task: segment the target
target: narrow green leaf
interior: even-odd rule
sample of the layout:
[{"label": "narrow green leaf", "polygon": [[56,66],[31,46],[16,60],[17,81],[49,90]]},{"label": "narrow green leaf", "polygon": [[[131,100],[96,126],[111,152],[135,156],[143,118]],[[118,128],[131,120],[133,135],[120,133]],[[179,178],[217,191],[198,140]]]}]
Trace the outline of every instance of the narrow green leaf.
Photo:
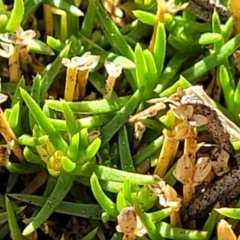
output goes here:
[{"label": "narrow green leaf", "polygon": [[237,35],[237,36],[228,41],[227,43],[222,46],[218,52],[215,52],[207,56],[193,65],[193,66],[182,72],[182,74],[191,84],[196,83],[196,82],[202,75],[206,73],[211,69],[218,65],[225,59],[231,55],[235,50],[239,48],[240,44],[240,35]]},{"label": "narrow green leaf", "polygon": [[11,234],[11,239],[14,240],[19,240],[23,239],[21,232],[18,225],[16,216],[15,215],[13,207],[11,202],[6,195],[5,199],[7,214],[8,221],[9,227]]},{"label": "narrow green leaf", "polygon": [[42,75],[40,90],[41,96],[41,101],[42,103],[45,99],[49,88],[53,82],[60,69],[62,65],[62,58],[67,56],[70,49],[70,45],[67,45],[60,53],[56,59],[52,63],[47,66],[46,67],[44,72]]},{"label": "narrow green leaf", "polygon": [[105,211],[111,216],[113,217],[117,217],[118,213],[117,207],[115,203],[106,195],[105,194],[102,189],[99,183],[97,176],[93,173],[90,180],[91,184],[91,188],[94,196],[100,205],[103,209]]},{"label": "narrow green leaf", "polygon": [[6,30],[10,32],[12,32],[16,31],[16,29],[21,23],[23,18],[24,12],[24,4],[23,0],[15,0],[14,2],[13,9],[12,9],[10,17],[6,26]]},{"label": "narrow green leaf", "polygon": [[127,131],[125,126],[124,126],[119,130],[118,139],[119,153],[120,155],[121,169],[128,172],[135,172],[134,164],[133,163],[132,159],[132,155],[131,153],[129,144]]},{"label": "narrow green leaf", "polygon": [[201,35],[198,41],[200,45],[206,45],[216,43],[222,40],[222,37],[220,33],[205,33]]},{"label": "narrow green leaf", "polygon": [[140,44],[137,44],[135,50],[135,56],[136,72],[138,88],[140,88],[144,86],[146,86],[147,78],[146,80],[147,74],[147,65],[144,56],[143,51]]},{"label": "narrow green leaf", "polygon": [[21,89],[21,94],[29,110],[35,119],[35,120],[39,125],[45,132],[49,137],[51,141],[57,149],[61,149],[61,151],[65,154],[67,150],[68,146],[66,142],[62,137],[60,134],[48,120],[47,118],[38,105],[32,98],[25,90]]},{"label": "narrow green leaf", "polygon": [[56,184],[54,189],[49,197],[46,201],[41,209],[30,223],[27,225],[22,234],[24,236],[26,236],[30,234],[43,224],[56,209],[60,204],[71,188],[74,180],[69,174],[62,171],[58,178],[58,180]]},{"label": "narrow green leaf", "polygon": [[37,39],[30,39],[30,40],[28,44],[28,50],[31,52],[40,54],[51,55],[55,55],[55,54],[51,48],[45,43]]},{"label": "narrow green leaf", "polygon": [[90,240],[94,239],[97,234],[98,228],[98,227],[92,230],[92,231],[82,238],[82,240]]},{"label": "narrow green leaf", "polygon": [[152,13],[140,10],[134,10],[133,12],[134,16],[142,22],[150,26],[154,26],[155,22],[156,24],[157,19],[156,15]]},{"label": "narrow green leaf", "polygon": [[153,55],[155,62],[156,67],[158,72],[157,76],[160,77],[164,64],[166,52],[167,43],[166,38],[166,33],[164,24],[160,22],[159,21],[157,25],[156,32],[155,43],[153,49]]},{"label": "narrow green leaf", "polygon": [[[103,8],[99,0],[93,0],[96,8],[97,16],[101,25],[103,31],[107,39],[117,54],[124,56],[133,61],[134,59],[134,52],[126,41],[123,36],[119,30],[111,20],[107,13],[106,12]],[[131,86],[135,91],[136,88],[136,84],[135,71],[131,70],[129,70],[130,75],[128,78],[128,80]]]},{"label": "narrow green leaf", "polygon": [[219,208],[214,210],[216,211],[220,214],[226,217],[227,217],[240,220],[240,208]]}]

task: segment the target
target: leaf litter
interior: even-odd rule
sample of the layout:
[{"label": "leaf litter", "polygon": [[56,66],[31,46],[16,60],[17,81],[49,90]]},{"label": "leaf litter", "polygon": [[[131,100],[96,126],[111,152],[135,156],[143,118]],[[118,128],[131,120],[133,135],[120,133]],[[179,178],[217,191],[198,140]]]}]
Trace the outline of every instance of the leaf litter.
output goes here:
[{"label": "leaf litter", "polygon": [[[237,155],[231,143],[231,139],[240,140],[240,133],[237,126],[221,113],[200,86],[194,86],[185,90],[180,89],[174,94],[167,98],[151,99],[148,103],[153,104],[150,108],[143,111],[130,118],[130,122],[139,121],[150,117],[157,116],[157,112],[164,108],[168,108],[168,114],[172,112],[175,118],[171,127],[168,126],[163,130],[164,140],[155,171],[154,173],[163,178],[166,172],[173,164],[180,142],[184,140],[184,147],[183,154],[177,161],[173,174],[178,181],[182,183],[182,199],[178,200],[179,207],[175,213],[179,214],[182,224],[186,223],[193,219],[201,218],[207,215],[218,201],[223,207],[230,203],[240,195],[240,169],[238,168]],[[213,143],[198,142],[198,134],[197,127],[204,126],[211,135]],[[205,157],[201,156],[200,149],[205,147],[209,150]],[[178,224],[176,218],[174,223]],[[160,205],[165,205],[160,201]],[[162,194],[160,199],[164,198]]]}]

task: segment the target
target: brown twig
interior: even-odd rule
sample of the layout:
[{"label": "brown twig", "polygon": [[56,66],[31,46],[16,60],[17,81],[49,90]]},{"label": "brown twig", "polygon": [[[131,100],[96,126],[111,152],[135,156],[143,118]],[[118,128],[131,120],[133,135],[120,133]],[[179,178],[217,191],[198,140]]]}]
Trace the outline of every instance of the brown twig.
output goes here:
[{"label": "brown twig", "polygon": [[196,97],[195,97],[187,95],[182,97],[181,102],[183,104],[189,105],[193,105],[196,110],[202,115],[206,117],[208,119],[208,123],[207,125],[208,131],[212,134],[213,138],[213,139],[216,143],[219,149],[223,149],[227,152],[228,152],[234,161],[233,163],[234,167],[237,163],[235,157],[235,151],[230,141],[230,136],[225,129],[225,128],[216,111],[210,106],[202,102],[197,100]]},{"label": "brown twig", "polygon": [[217,11],[220,17],[223,21],[227,21],[227,20],[231,15],[230,11],[224,6],[216,1],[210,0],[189,0],[189,9],[193,12],[194,12],[197,17],[206,21],[211,21],[214,8]]},{"label": "brown twig", "polygon": [[217,181],[210,185],[205,189],[197,194],[195,196],[186,206],[182,208],[180,214],[182,222],[184,223],[192,219],[200,218],[207,215],[212,209],[212,208],[217,201],[219,201],[223,204],[232,200],[240,194],[240,188],[238,187],[240,183],[240,169],[235,169],[230,172]]}]

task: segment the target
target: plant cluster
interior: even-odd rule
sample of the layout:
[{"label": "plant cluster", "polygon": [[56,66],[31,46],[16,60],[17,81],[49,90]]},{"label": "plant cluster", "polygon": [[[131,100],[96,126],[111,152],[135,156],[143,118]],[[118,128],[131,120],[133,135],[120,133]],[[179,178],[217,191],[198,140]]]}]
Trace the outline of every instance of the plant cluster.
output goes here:
[{"label": "plant cluster", "polygon": [[[175,1],[153,0],[144,1],[138,0],[119,1],[103,0],[76,1],[70,0],[15,0],[11,6],[0,0],[0,60],[1,64],[0,127],[1,138],[0,153],[0,165],[4,183],[0,187],[0,238],[23,239],[30,235],[34,239],[40,239],[43,231],[53,239],[113,239],[150,239],[154,240],[169,239],[181,240],[237,239],[232,229],[238,225],[240,202],[235,203],[234,208],[227,208],[229,203],[240,196],[237,152],[240,148],[240,91],[239,70],[240,24],[240,1],[233,0],[218,2],[204,0]],[[51,224],[51,218],[60,214],[70,217],[66,227],[57,226],[58,231],[54,231],[55,223]],[[201,217],[201,222],[195,221],[196,217]],[[84,218],[88,226],[83,225]],[[222,203],[226,208],[219,208]],[[190,212],[191,207],[196,213]]]}]

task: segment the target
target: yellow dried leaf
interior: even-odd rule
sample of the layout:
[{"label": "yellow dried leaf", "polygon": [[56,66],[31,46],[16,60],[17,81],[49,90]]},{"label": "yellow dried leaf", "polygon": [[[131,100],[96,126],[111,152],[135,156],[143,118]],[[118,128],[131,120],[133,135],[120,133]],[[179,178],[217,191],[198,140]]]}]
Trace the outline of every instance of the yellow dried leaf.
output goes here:
[{"label": "yellow dried leaf", "polygon": [[158,196],[159,198],[159,204],[165,207],[170,207],[174,209],[174,211],[179,211],[179,210],[181,207],[181,200],[182,199],[178,198],[177,193],[171,186],[167,184],[163,181],[159,181],[158,184],[156,184],[150,187]]},{"label": "yellow dried leaf", "polygon": [[181,201],[183,201],[179,198],[178,198],[174,201],[168,201],[166,206],[171,208],[176,212],[178,212],[180,209],[182,205],[181,206]]},{"label": "yellow dried leaf", "polygon": [[[162,147],[154,173],[155,174],[161,177],[163,177],[165,174],[169,166],[173,161],[174,159],[178,148],[179,142],[178,140],[171,138],[165,137],[163,143]],[[166,130],[167,131],[163,131],[163,134],[171,134],[171,132]]]},{"label": "yellow dried leaf", "polygon": [[164,207],[167,207],[168,206],[166,196],[164,194],[160,194],[159,196],[158,194],[159,200],[159,204]]},{"label": "yellow dried leaf", "polygon": [[106,99],[110,99],[113,91],[116,80],[121,74],[122,72],[122,66],[120,65],[118,66],[111,62],[105,61],[104,65],[108,74],[108,79],[107,77],[105,85],[104,98]]},{"label": "yellow dried leaf", "polygon": [[139,237],[140,237],[144,236],[147,232],[141,221],[139,217],[137,215],[137,227],[135,231],[135,234]]},{"label": "yellow dried leaf", "polygon": [[166,195],[168,200],[171,201],[175,200],[176,198],[177,200],[177,193],[170,185],[166,185],[165,191],[165,195]]},{"label": "yellow dried leaf", "polygon": [[123,232],[124,234],[123,240],[124,239],[128,240],[132,239],[134,240],[138,236],[144,236],[142,235],[146,234],[146,230],[143,226],[140,220],[135,211],[134,207],[126,207],[121,211],[117,218],[118,220],[118,225],[116,226],[116,230],[119,232]]},{"label": "yellow dried leaf", "polygon": [[178,212],[173,211],[170,215],[170,224],[173,226],[177,227],[181,227],[181,220]]},{"label": "yellow dried leaf", "polygon": [[6,58],[10,58],[15,52],[15,47],[11,44],[9,44],[1,42],[0,44],[3,49],[0,49],[0,56]]},{"label": "yellow dried leaf", "polygon": [[188,137],[195,138],[197,137],[197,128],[195,126],[189,125],[189,133]]},{"label": "yellow dried leaf", "polygon": [[135,230],[137,226],[137,216],[134,208],[132,207],[128,207],[123,209],[122,210],[118,216],[117,219],[118,219],[118,223],[117,230],[120,232],[129,233],[133,233]]},{"label": "yellow dried leaf", "polygon": [[188,121],[185,120],[180,123],[176,125],[173,132],[175,133],[174,138],[179,140],[183,140],[187,137],[191,136],[190,133],[191,133],[190,126],[188,122]]},{"label": "yellow dried leaf", "polygon": [[229,168],[228,164],[229,158],[230,157],[228,153],[224,150],[222,149],[219,155],[218,156],[217,160],[216,162],[212,162],[213,168],[214,171],[217,176],[221,176],[228,172],[229,172]]},{"label": "yellow dried leaf", "polygon": [[71,59],[71,63],[76,66],[77,66],[78,70],[83,71],[93,69],[96,67],[100,59],[100,56],[96,55],[92,55],[91,52],[85,52],[81,57],[77,56],[76,56]]},{"label": "yellow dried leaf", "polygon": [[196,136],[197,138],[197,132],[196,127],[190,126],[189,128],[192,136],[191,137],[187,137],[184,142],[184,154],[189,156],[189,158],[193,165],[195,165],[196,158],[196,154],[199,148],[198,149],[197,141]]},{"label": "yellow dried leaf", "polygon": [[174,169],[173,174],[177,180],[184,184],[186,184],[187,183],[189,178],[192,178],[193,174],[193,170],[194,168],[192,162],[190,160],[188,155],[183,155],[177,162],[175,170]]},{"label": "yellow dried leaf", "polygon": [[237,0],[229,0],[228,3],[229,3],[233,18],[234,24],[235,35],[238,35],[240,32],[240,2]]},{"label": "yellow dried leaf", "polygon": [[236,240],[236,237],[232,229],[231,230],[231,225],[228,224],[226,220],[222,219],[221,219],[217,226],[217,239],[220,240]]},{"label": "yellow dried leaf", "polygon": [[172,208],[176,211],[180,211],[179,210],[181,207],[181,200],[182,199],[178,198],[177,193],[174,188],[173,188],[169,185],[167,184],[164,190],[165,190],[164,193],[165,197],[167,201],[166,205]]},{"label": "yellow dried leaf", "polygon": [[198,114],[194,114],[192,120],[194,123],[190,125],[193,125],[197,127],[201,126],[206,125],[208,124],[208,120],[205,116]]},{"label": "yellow dried leaf", "polygon": [[171,137],[172,139],[174,135],[173,131],[170,131],[166,129],[165,128],[162,132],[164,137],[167,138],[171,139]]},{"label": "yellow dried leaf", "polygon": [[240,50],[236,50],[238,51],[235,51],[234,55],[233,53],[234,59],[234,63],[235,67],[239,70],[237,71],[240,71]]},{"label": "yellow dried leaf", "polygon": [[205,178],[203,182],[204,186],[206,186],[211,183],[216,176],[216,175],[213,170],[214,169],[212,169],[207,177]]},{"label": "yellow dried leaf", "polygon": [[[100,59],[100,56],[96,55],[92,55],[91,52],[85,52],[81,57],[77,56],[70,58],[72,59],[63,58],[62,60],[62,64],[67,67],[66,85],[65,88],[64,98],[69,101],[75,100],[74,97],[78,100],[78,99],[82,99],[85,97],[87,81],[89,72],[92,69],[96,67]],[[75,94],[75,90],[78,85],[78,95]]]},{"label": "yellow dried leaf", "polygon": [[153,117],[161,110],[167,107],[166,106],[163,102],[157,102],[155,105],[151,106],[143,111],[138,113],[135,115],[130,117],[129,122],[131,123]]},{"label": "yellow dried leaf", "polygon": [[193,181],[195,186],[196,186],[202,183],[207,176],[208,176],[211,171],[212,167],[211,160],[207,157],[201,157],[203,158],[199,158],[194,168]]},{"label": "yellow dried leaf", "polygon": [[189,177],[189,181],[185,184],[183,186],[183,204],[186,205],[192,198],[195,193],[195,188],[191,179]]},{"label": "yellow dried leaf", "polygon": [[[64,98],[66,101],[70,101],[74,100],[74,94],[76,86],[77,74],[77,67],[68,67],[66,77],[66,81],[64,93]],[[66,60],[65,64],[68,60],[68,59],[64,59]],[[63,65],[64,64],[63,62],[64,58],[62,61]]]},{"label": "yellow dried leaf", "polygon": [[191,119],[193,116],[194,108],[192,106],[188,105],[180,105],[172,109],[175,116],[176,117],[179,119],[185,120],[186,119]]},{"label": "yellow dried leaf", "polygon": [[124,234],[122,240],[134,240],[138,237],[133,233],[127,233],[129,234]]},{"label": "yellow dried leaf", "polygon": [[104,65],[106,70],[108,74],[108,75],[112,76],[116,78],[120,76],[122,72],[122,67],[123,66],[119,65],[118,66],[113,63],[114,62],[105,61]]},{"label": "yellow dried leaf", "polygon": [[142,122],[138,121],[134,123],[134,136],[136,140],[140,141],[142,139],[143,135],[146,130],[146,128],[144,124]]}]

